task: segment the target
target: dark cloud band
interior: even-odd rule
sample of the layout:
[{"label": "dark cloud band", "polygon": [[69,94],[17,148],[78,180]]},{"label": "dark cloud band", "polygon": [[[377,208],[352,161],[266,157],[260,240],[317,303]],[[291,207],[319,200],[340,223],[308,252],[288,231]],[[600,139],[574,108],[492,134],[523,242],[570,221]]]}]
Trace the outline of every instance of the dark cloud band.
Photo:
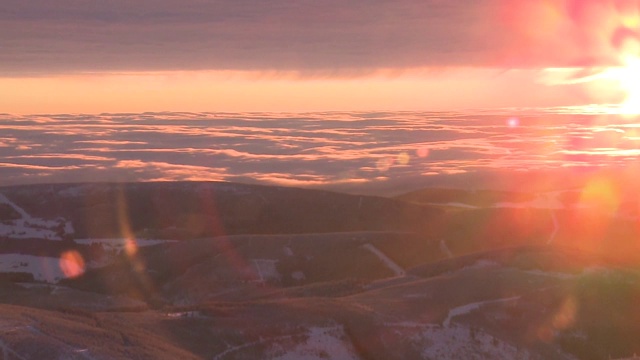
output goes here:
[{"label": "dark cloud band", "polygon": [[172,70],[213,69],[311,71],[334,71],[452,65],[486,65],[497,61],[492,51],[501,41],[487,1],[441,1],[437,0],[365,1],[299,1],[277,0],[267,2],[242,0],[224,1],[131,1],[117,0],[94,2],[64,0],[53,2],[43,0],[25,1],[9,0],[0,4],[0,70],[3,75],[46,72]]}]

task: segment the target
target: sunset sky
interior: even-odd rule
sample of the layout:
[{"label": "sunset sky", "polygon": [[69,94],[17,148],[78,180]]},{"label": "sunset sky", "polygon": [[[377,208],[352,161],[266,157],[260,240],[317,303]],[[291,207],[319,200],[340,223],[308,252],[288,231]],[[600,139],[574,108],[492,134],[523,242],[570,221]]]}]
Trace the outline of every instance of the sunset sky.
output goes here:
[{"label": "sunset sky", "polygon": [[[429,110],[510,107],[556,106],[619,102],[640,92],[623,80],[640,74],[638,68],[630,70],[629,60],[638,58],[640,1],[518,0],[447,1],[443,0],[374,0],[274,1],[236,0],[209,1],[187,0],[107,0],[98,2],[77,0],[3,0],[0,9],[0,112],[20,114],[164,111],[305,111],[328,110]],[[628,70],[610,71],[617,66]]]}]

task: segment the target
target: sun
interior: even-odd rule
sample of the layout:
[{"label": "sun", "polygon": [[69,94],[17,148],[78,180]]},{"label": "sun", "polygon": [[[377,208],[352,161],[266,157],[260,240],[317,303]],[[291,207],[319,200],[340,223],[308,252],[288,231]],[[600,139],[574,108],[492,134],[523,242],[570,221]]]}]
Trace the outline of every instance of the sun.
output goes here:
[{"label": "sun", "polygon": [[[585,112],[600,108],[601,111],[623,115],[640,115],[640,1],[578,1],[545,0],[538,3],[547,7],[555,14],[553,23],[560,23],[544,40],[552,44],[559,30],[566,30],[570,39],[574,34],[566,29],[572,29],[583,36],[575,49],[574,59],[583,58],[581,66],[573,67],[545,68],[537,81],[549,85],[580,85],[581,96],[592,102],[585,106]],[[545,24],[541,20],[550,15],[541,16],[542,12],[529,11],[525,17],[533,16],[535,20],[532,24]],[[567,50],[570,54],[571,45],[567,43]]]},{"label": "sun", "polygon": [[607,112],[623,115],[640,115],[640,56],[632,55],[620,57],[619,65],[605,68],[546,68],[541,74],[539,81],[544,84],[552,86],[581,84],[592,99],[604,107]]},{"label": "sun", "polygon": [[621,84],[627,93],[627,97],[622,105],[622,112],[632,114],[640,114],[640,58],[636,57],[629,57],[626,62],[628,64],[622,69],[625,76],[621,80]]},{"label": "sun", "polygon": [[603,77],[616,81],[625,94],[625,99],[620,105],[619,109],[621,114],[640,114],[640,57],[629,55],[624,57],[623,62],[623,66],[608,69],[603,73]]},{"label": "sun", "polygon": [[[635,55],[626,55],[621,57],[620,65],[614,67],[610,67],[597,71],[586,76],[576,76],[574,75],[582,69],[569,71],[569,80],[564,79],[565,84],[580,83],[589,85],[592,84],[592,93],[596,96],[608,92],[621,93],[622,99],[614,105],[616,114],[625,115],[640,115],[640,57]],[[553,72],[549,75],[562,77],[562,73],[557,75]],[[559,83],[563,83],[561,78]]]}]

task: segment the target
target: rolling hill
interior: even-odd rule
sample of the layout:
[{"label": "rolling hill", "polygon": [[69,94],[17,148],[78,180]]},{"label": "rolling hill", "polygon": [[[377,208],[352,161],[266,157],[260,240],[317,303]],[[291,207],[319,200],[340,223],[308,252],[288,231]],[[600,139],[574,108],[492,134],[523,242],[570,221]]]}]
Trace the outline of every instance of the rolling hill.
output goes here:
[{"label": "rolling hill", "polygon": [[636,222],[615,214],[599,215],[578,207],[540,207],[535,194],[480,192],[476,200],[471,192],[427,189],[416,198],[411,194],[394,199],[310,190],[223,183],[131,183],[127,184],[62,184],[1,188],[2,236],[0,240],[0,338],[4,359],[37,359],[49,355],[60,358],[118,359],[122,358],[267,359],[600,359],[628,357],[640,351],[636,336],[640,319],[634,305],[640,300],[640,274],[636,269]]}]

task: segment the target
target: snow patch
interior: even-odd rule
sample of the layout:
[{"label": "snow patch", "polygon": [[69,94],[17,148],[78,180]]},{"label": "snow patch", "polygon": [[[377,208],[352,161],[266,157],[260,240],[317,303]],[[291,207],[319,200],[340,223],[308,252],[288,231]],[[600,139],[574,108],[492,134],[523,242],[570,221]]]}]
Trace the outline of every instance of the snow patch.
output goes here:
[{"label": "snow patch", "polygon": [[495,337],[481,328],[459,324],[446,327],[435,324],[407,321],[395,322],[385,323],[385,328],[390,330],[401,342],[406,341],[402,348],[412,348],[420,353],[420,358],[427,359],[452,360],[465,359],[531,359],[532,355],[526,350]]},{"label": "snow patch", "polygon": [[450,327],[437,327],[429,326],[419,333],[413,336],[412,340],[424,346],[421,353],[423,359],[428,359],[453,360],[469,358],[474,358],[473,355],[481,355],[476,358],[494,359],[528,359],[532,358],[531,354],[526,350],[517,347],[501,340],[482,330],[461,325],[455,325]]},{"label": "snow patch", "polygon": [[0,203],[3,203],[8,205],[12,207],[14,210],[20,214],[22,218],[31,218],[31,216],[23,209],[14,203],[10,200],[3,194],[0,193]]},{"label": "snow patch", "polygon": [[444,254],[449,258],[453,258],[454,256],[453,254],[446,244],[445,240],[443,239],[441,239],[439,243],[439,247],[440,251]]},{"label": "snow patch", "polygon": [[0,236],[4,236],[10,238],[18,239],[35,238],[39,239],[60,240],[56,233],[50,229],[34,227],[32,224],[22,219],[11,221],[9,224],[5,223],[0,223]]},{"label": "snow patch", "polygon": [[452,318],[458,316],[470,313],[472,311],[476,310],[485,305],[499,303],[509,302],[519,300],[521,296],[517,296],[513,297],[501,299],[470,303],[462,306],[461,306],[450,309],[447,318],[443,321],[443,326],[448,327],[450,326]]},{"label": "snow patch", "polygon": [[14,209],[21,217],[20,219],[4,221],[0,225],[0,236],[19,239],[30,238],[54,240],[61,240],[61,236],[75,233],[72,223],[63,218],[59,218],[55,220],[49,220],[33,217],[22,208],[13,202],[3,194],[0,193],[0,203],[8,205]]},{"label": "snow patch", "polygon": [[[105,239],[92,238],[88,239],[76,239],[74,240],[76,243],[85,245],[100,244],[107,250],[111,250],[120,251],[127,245],[128,239],[124,238],[111,238]],[[155,239],[135,239],[136,247],[144,247],[157,245],[167,243],[172,243],[177,242],[177,240]]]},{"label": "snow patch", "polygon": [[65,221],[64,229],[64,233],[67,234],[74,234],[75,232],[75,230],[73,226],[72,222],[69,221]]},{"label": "snow patch", "polygon": [[205,318],[205,316],[199,311],[186,311],[182,312],[170,312],[165,314],[166,317],[173,318]]},{"label": "snow patch", "polygon": [[366,244],[362,246],[362,247],[368,250],[378,257],[385,265],[387,267],[397,276],[402,276],[406,275],[405,270],[388,257],[388,256],[371,244]]},{"label": "snow patch", "polygon": [[268,359],[287,360],[307,360],[336,359],[355,360],[359,359],[353,346],[347,339],[343,326],[333,326],[329,327],[311,327],[301,333],[268,337],[261,337],[257,340],[252,342],[248,342],[241,345],[232,346],[212,358],[218,360],[226,358],[231,354],[241,352],[257,346],[262,346],[267,345],[268,349],[264,358]]},{"label": "snow patch", "polygon": [[465,266],[459,269],[447,272],[447,274],[454,274],[471,270],[483,269],[488,268],[494,268],[502,266],[499,263],[492,260],[484,259],[480,259],[476,261],[471,265]]},{"label": "snow patch", "polygon": [[333,359],[359,359],[352,345],[348,342],[342,326],[336,326],[332,327],[310,327],[305,335],[306,340],[289,347],[288,344],[274,344],[267,353],[267,358],[275,360],[310,360]]},{"label": "snow patch", "polygon": [[0,254],[0,272],[7,273],[17,273],[15,272],[31,273],[35,280],[51,283],[55,283],[66,277],[61,269],[61,259],[57,258],[18,254]]},{"label": "snow patch", "polygon": [[305,274],[301,271],[295,271],[291,274],[291,278],[295,280],[300,281],[305,280],[306,278]]},{"label": "snow patch", "polygon": [[476,262],[475,264],[470,267],[474,268],[482,268],[498,266],[501,265],[496,262],[492,260],[481,259],[477,261]]},{"label": "snow patch", "polygon": [[258,282],[263,283],[270,280],[280,280],[281,276],[276,267],[278,260],[266,259],[253,259],[252,262],[259,276]]},{"label": "snow patch", "polygon": [[480,207],[464,203],[456,202],[450,202],[446,203],[428,203],[428,205],[439,206],[455,207],[469,209],[479,209]]},{"label": "snow patch", "polygon": [[293,251],[289,246],[285,246],[283,249],[284,254],[289,257],[295,256]]},{"label": "snow patch", "polygon": [[565,280],[568,279],[572,279],[576,277],[576,275],[567,273],[554,272],[544,271],[537,269],[533,269],[535,270],[527,270],[522,272],[533,275],[541,276],[552,277]]}]

